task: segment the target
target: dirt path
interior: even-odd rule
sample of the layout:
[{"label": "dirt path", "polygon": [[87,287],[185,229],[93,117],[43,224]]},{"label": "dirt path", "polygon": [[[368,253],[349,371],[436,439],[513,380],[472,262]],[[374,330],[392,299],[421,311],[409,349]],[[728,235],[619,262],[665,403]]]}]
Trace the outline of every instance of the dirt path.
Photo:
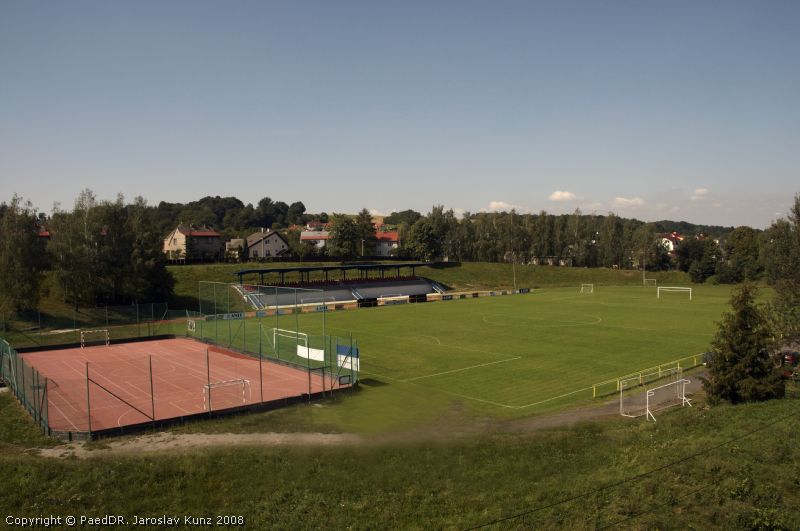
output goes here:
[{"label": "dirt path", "polygon": [[235,434],[231,433],[215,434],[177,434],[161,432],[150,435],[144,435],[128,439],[102,441],[89,444],[81,442],[75,442],[39,450],[39,456],[62,458],[70,457],[87,458],[114,455],[139,455],[165,451],[179,451],[215,447],[248,446],[266,446],[270,447],[287,446],[350,446],[364,442],[361,436],[350,434],[300,433],[255,433]]},{"label": "dirt path", "polygon": [[[212,434],[195,433],[185,434],[163,432],[124,439],[112,439],[91,443],[76,442],[38,450],[40,456],[54,458],[76,457],[81,459],[114,456],[153,454],[157,452],[184,451],[219,447],[346,446],[430,440],[449,439],[502,432],[507,433],[529,432],[570,426],[580,422],[619,418],[619,399],[613,398],[600,405],[586,406],[549,414],[502,422],[485,421],[476,423],[458,432],[454,432],[448,429],[446,434],[433,429],[375,437],[367,437],[355,434],[299,433],[250,433],[236,434],[232,433]],[[703,387],[699,378],[704,372],[697,372],[687,377],[690,381],[686,390],[688,396],[696,393]]]}]

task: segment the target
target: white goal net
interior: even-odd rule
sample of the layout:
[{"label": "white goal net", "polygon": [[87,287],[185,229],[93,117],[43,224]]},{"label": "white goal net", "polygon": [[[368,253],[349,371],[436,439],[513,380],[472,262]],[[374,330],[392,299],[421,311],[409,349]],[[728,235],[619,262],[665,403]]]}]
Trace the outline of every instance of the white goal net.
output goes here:
[{"label": "white goal net", "polygon": [[308,347],[308,334],[291,330],[273,328],[272,330],[273,348],[281,342],[290,343],[295,343],[297,346]]},{"label": "white goal net", "polygon": [[661,299],[662,292],[663,293],[677,292],[688,293],[690,302],[692,299],[692,288],[688,287],[681,287],[671,286],[673,287],[665,286],[657,287],[657,298]]},{"label": "white goal net", "polygon": [[246,379],[236,379],[232,380],[215,382],[203,385],[203,395],[204,409],[207,411],[217,411],[241,406],[247,404],[251,398],[250,382]]},{"label": "white goal net", "polygon": [[86,348],[87,345],[100,344],[108,346],[110,342],[109,330],[105,329],[101,329],[97,330],[82,330],[80,333],[80,344],[81,348]]},{"label": "white goal net", "polygon": [[633,418],[643,416],[648,420],[656,421],[654,413],[673,406],[691,406],[691,401],[686,395],[686,386],[690,381],[682,377],[682,371],[679,367],[664,371],[664,377],[650,384],[646,384],[638,377],[630,378],[620,381],[620,415]]}]

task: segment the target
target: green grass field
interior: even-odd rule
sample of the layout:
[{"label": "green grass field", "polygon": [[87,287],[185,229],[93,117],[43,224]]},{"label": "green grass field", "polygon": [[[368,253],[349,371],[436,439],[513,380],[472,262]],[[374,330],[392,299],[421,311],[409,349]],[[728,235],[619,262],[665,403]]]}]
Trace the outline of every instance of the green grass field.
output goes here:
[{"label": "green grass field", "polygon": [[[527,433],[525,417],[578,405],[599,404],[611,397],[591,399],[592,383],[706,351],[731,292],[727,286],[696,286],[691,303],[684,293],[657,300],[654,289],[634,285],[606,286],[597,281],[593,295],[579,295],[577,285],[562,289],[554,284],[530,294],[331,312],[324,315],[325,333],[356,338],[363,354],[360,388],[327,400],[267,412],[215,419],[169,428],[174,432],[354,432],[368,435],[355,447],[221,447],[137,455],[123,452],[81,459],[37,457],[35,448],[52,446],[9,393],[0,394],[0,505],[23,513],[152,515],[156,514],[244,514],[247,528],[335,528],[462,529],[525,513],[488,529],[704,528],[747,529],[793,529],[798,527],[798,447],[792,441],[797,429],[798,390],[792,385],[787,399],[743,406],[706,408],[700,394],[692,408],[675,408],[660,415],[657,423],[620,418]],[[258,330],[277,326],[321,334],[324,314],[312,313],[234,322],[205,322],[207,331],[238,347],[257,348]],[[185,321],[159,326],[158,333],[186,333]],[[102,454],[106,441],[88,445]]]},{"label": "green grass field", "polygon": [[[345,337],[352,333],[361,350],[360,391],[328,403],[305,419],[314,426],[344,431],[373,432],[406,428],[421,423],[437,423],[457,417],[466,422],[479,416],[500,419],[521,417],[561,408],[603,402],[593,398],[593,384],[683,358],[683,366],[699,364],[715,332],[715,323],[727,306],[730,288],[713,286],[696,287],[692,302],[685,293],[670,293],[657,300],[653,287],[597,287],[593,294],[579,294],[577,288],[551,288],[525,294],[330,312],[324,315],[325,333]],[[323,314],[313,313],[247,320],[246,333],[241,322],[205,322],[204,335],[224,344],[241,347],[246,337],[247,350],[258,351],[259,328],[295,328],[310,334],[322,334]],[[596,389],[604,399],[616,391],[615,381]],[[262,349],[270,349],[262,335]]]}]

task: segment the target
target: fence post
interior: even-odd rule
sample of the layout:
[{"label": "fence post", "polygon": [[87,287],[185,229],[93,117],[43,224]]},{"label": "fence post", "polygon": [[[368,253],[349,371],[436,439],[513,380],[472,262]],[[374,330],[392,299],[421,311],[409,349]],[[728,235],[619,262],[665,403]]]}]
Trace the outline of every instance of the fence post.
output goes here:
[{"label": "fence post", "polygon": [[27,402],[27,394],[25,388],[25,365],[21,358],[19,358],[21,362],[22,384],[22,392],[23,402],[27,410],[28,408],[29,410]]},{"label": "fence post", "polygon": [[90,397],[89,374],[89,363],[87,360],[86,365],[86,381],[87,403],[87,415],[89,438],[91,439],[92,428],[91,427],[91,406]]},{"label": "fence post", "polygon": [[212,411],[212,395],[211,391],[210,372],[210,359],[209,350],[207,347],[206,351],[207,373],[207,379],[208,387],[207,385],[208,395],[208,405],[209,415]]},{"label": "fence post", "polygon": [[152,355],[149,355],[149,372],[150,380],[151,402],[151,408],[153,424],[153,427],[155,427],[155,418],[156,420],[155,412],[154,389],[153,381],[152,360]]},{"label": "fence post", "polygon": [[263,356],[261,350],[261,340],[259,335],[259,379],[260,387],[259,385],[260,391],[260,401],[262,404],[264,400],[263,395]]},{"label": "fence post", "polygon": [[48,436],[50,431],[49,422],[49,392],[48,394],[49,381],[47,377],[45,377],[44,396],[45,418],[45,432]]},{"label": "fence post", "polygon": [[105,322],[106,328],[107,328],[109,324],[108,311],[108,307],[106,304],[105,309]]}]

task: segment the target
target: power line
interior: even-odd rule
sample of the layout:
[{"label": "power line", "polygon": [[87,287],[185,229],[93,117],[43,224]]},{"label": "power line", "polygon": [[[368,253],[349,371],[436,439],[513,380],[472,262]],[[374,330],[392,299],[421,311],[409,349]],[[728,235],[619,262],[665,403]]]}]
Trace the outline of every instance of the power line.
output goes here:
[{"label": "power line", "polygon": [[792,418],[799,417],[800,413],[793,413],[767,423],[745,433],[702,450],[652,469],[618,481],[605,486],[600,487],[554,502],[522,511],[511,515],[466,528],[465,531],[469,531],[483,528],[512,520],[584,498],[615,488],[624,484],[634,482],[706,454],[723,447],[751,436]]}]

